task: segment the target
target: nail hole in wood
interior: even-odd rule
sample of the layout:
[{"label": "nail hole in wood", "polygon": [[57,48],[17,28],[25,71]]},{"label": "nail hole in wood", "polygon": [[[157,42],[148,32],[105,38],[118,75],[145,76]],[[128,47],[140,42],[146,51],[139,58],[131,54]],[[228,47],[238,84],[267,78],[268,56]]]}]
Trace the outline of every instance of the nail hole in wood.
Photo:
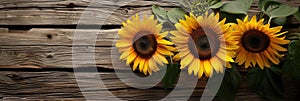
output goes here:
[{"label": "nail hole in wood", "polygon": [[74,8],[75,6],[75,4],[73,3],[68,3],[70,4],[66,7],[70,8]]},{"label": "nail hole in wood", "polygon": [[47,58],[53,58],[53,55],[47,55],[46,59]]},{"label": "nail hole in wood", "polygon": [[52,35],[47,35],[48,40],[49,39],[52,39]]}]

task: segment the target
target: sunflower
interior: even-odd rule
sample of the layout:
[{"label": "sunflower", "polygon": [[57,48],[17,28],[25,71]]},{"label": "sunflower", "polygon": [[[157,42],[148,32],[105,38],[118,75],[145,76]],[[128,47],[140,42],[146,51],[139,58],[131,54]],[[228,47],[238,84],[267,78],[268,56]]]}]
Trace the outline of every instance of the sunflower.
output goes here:
[{"label": "sunflower", "polygon": [[281,26],[270,28],[270,24],[263,24],[264,20],[264,19],[257,21],[256,16],[253,16],[251,20],[249,22],[248,17],[247,15],[242,22],[241,20],[237,20],[238,24],[233,24],[234,32],[233,31],[233,36],[238,36],[239,46],[240,46],[238,50],[237,51],[237,56],[235,62],[239,65],[245,64],[244,65],[245,68],[252,67],[256,66],[256,63],[262,69],[265,67],[270,67],[270,61],[275,64],[279,64],[279,58],[283,57],[283,53],[281,55],[279,51],[283,52],[288,50],[279,45],[284,45],[289,43],[290,41],[289,40],[285,40],[285,34],[288,32],[284,32],[278,33],[281,31],[282,27],[283,26]]},{"label": "sunflower", "polygon": [[118,32],[118,34],[120,38],[116,42],[116,46],[119,50],[121,53],[120,59],[122,60],[126,60],[126,65],[131,65],[134,72],[138,66],[141,73],[142,71],[145,75],[149,74],[151,75],[153,70],[155,72],[159,70],[158,66],[162,66],[169,63],[166,58],[165,55],[170,56],[175,55],[170,51],[176,49],[173,47],[169,45],[173,45],[173,43],[164,39],[165,36],[167,36],[168,32],[167,32],[160,34],[160,32],[162,28],[162,24],[157,24],[157,20],[154,20],[154,16],[153,15],[148,18],[144,15],[142,19],[140,21],[138,14],[134,16],[132,16],[132,20],[127,20],[127,22],[122,22],[123,26]]},{"label": "sunflower", "polygon": [[178,61],[181,59],[180,63],[181,65],[181,69],[188,67],[188,73],[191,75],[193,71],[195,76],[198,75],[199,78],[201,78],[204,72],[207,78],[213,76],[213,70],[215,70],[218,74],[219,72],[223,73],[224,71],[223,65],[231,69],[229,62],[234,62],[233,58],[235,55],[235,50],[238,49],[238,41],[234,41],[236,37],[231,37],[232,29],[229,24],[225,24],[226,18],[219,22],[219,14],[210,13],[212,14],[205,13],[203,16],[196,17],[192,14],[189,16],[185,15],[185,20],[180,20],[175,26],[177,30],[175,31],[171,31],[172,36],[170,37],[173,42],[176,46],[179,52],[179,53],[174,56],[174,60]]}]

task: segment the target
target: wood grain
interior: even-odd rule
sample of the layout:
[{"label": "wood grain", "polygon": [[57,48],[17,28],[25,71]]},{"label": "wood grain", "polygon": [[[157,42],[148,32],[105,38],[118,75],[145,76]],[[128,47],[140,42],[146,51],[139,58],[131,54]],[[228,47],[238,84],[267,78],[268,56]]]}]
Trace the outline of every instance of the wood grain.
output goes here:
[{"label": "wood grain", "polygon": [[[0,99],[7,100],[35,100],[33,99],[42,100],[52,100],[56,99],[63,100],[84,100],[82,93],[82,91],[79,90],[75,76],[72,72],[55,71],[33,72],[20,72],[4,71],[0,71]],[[79,81],[83,79],[90,79],[86,81],[87,85],[89,80],[91,83],[95,80],[100,80],[92,75],[100,75],[104,83],[111,93],[120,98],[124,100],[157,100],[162,98],[168,94],[172,90],[164,90],[162,84],[158,84],[158,85],[150,89],[143,90],[130,87],[125,84],[119,80],[115,74],[111,72],[104,72],[92,74],[88,74],[83,72],[77,76],[76,76]],[[258,100],[263,99],[257,95],[250,91],[246,84],[242,84],[240,90],[237,94],[236,100],[242,101],[253,100]],[[94,85],[95,86],[84,86],[84,89],[92,89],[90,90],[85,90],[84,92],[97,100],[110,100],[109,98],[110,96],[98,94],[100,92],[104,92],[104,88],[100,88]],[[203,93],[205,85],[205,79],[200,79],[195,90],[190,99],[191,100],[199,100],[201,94]],[[180,95],[177,96],[180,97]]]},{"label": "wood grain", "polygon": [[[34,68],[38,69],[43,68],[73,68],[72,61],[72,47],[66,46],[0,46],[0,55],[1,53],[0,62],[0,68]],[[79,46],[75,48],[77,49],[77,53],[73,53],[81,55],[80,59],[74,60],[74,62],[84,62],[79,66],[77,67],[88,67],[96,65],[103,68],[108,68],[112,69],[113,68],[111,58],[111,56],[117,57],[118,56],[111,55],[111,48],[109,47],[97,47],[95,48],[91,46]],[[93,58],[89,56],[90,54],[94,56],[95,56],[95,62],[92,61]]]},{"label": "wood grain", "polygon": [[[30,0],[25,2],[13,0],[11,1],[7,1],[0,4],[0,9],[2,6],[2,10],[0,12],[0,25],[74,25],[78,24],[85,25],[120,25],[124,21],[137,13],[143,15],[148,15],[152,14],[151,5],[154,4],[161,5],[167,9],[176,7],[177,2],[173,1],[162,0],[154,1],[143,1],[143,0],[130,3],[123,7],[119,8],[120,6],[125,5],[128,0],[117,0],[116,2],[112,0],[97,1],[96,3],[93,3],[93,5],[98,5],[101,7],[92,7],[86,8],[91,1],[92,0],[78,0],[74,1],[66,0],[56,0],[49,2],[46,0],[38,1],[34,0]],[[257,9],[257,0],[253,4],[253,5],[249,11],[249,15],[258,14],[262,11]],[[291,24],[300,24],[293,16],[292,19],[288,19]],[[289,2],[288,0],[283,2]],[[71,5],[73,7],[67,7]],[[86,16],[81,16],[84,14]]]},{"label": "wood grain", "polygon": [[[119,55],[111,53],[114,40],[122,22],[129,18],[136,13],[148,15],[152,14],[151,7],[154,4],[159,5],[167,9],[178,7],[178,0],[137,0],[133,2],[129,0],[0,0],[0,27],[5,27],[0,29],[0,100],[8,101],[29,100],[48,100],[85,101],[83,92],[88,94],[96,100],[111,100],[107,94],[100,94],[106,89],[93,85],[86,85],[83,90],[78,88],[78,84],[84,81],[77,81],[71,68],[87,70],[86,72],[81,72],[78,78],[91,80],[84,83],[92,84],[95,81],[101,80],[96,78],[96,75],[100,75],[105,85],[112,94],[124,100],[157,100],[167,95],[171,90],[164,90],[161,83],[150,89],[136,89],[125,84],[115,75],[112,69],[125,69],[121,67],[113,67],[111,58]],[[265,101],[266,99],[254,93],[248,88],[247,82],[244,78],[235,99],[238,101]],[[285,87],[284,92],[285,100],[293,100],[300,94],[294,93],[300,90],[296,85],[300,83],[290,80],[283,83]],[[199,100],[204,90],[206,78],[199,80],[194,92],[190,100]],[[88,39],[76,40],[81,42],[73,45],[75,32],[83,33],[83,36],[97,37],[95,43]],[[289,26],[294,27],[286,29],[292,32],[299,32],[299,22],[292,17],[288,21]],[[82,63],[73,67],[72,60],[72,51],[75,47],[77,53],[83,56],[73,61]],[[249,16],[261,13],[257,7],[257,0],[255,0],[249,12]],[[278,0],[281,2],[295,6],[300,6],[299,0]],[[88,70],[95,65],[99,68],[99,73],[94,73]],[[80,23],[86,25],[84,28],[75,30],[75,26]],[[95,63],[90,60],[89,54],[95,54]],[[89,13],[87,16],[81,19],[83,13]],[[99,29],[100,25],[108,26],[104,29]],[[13,30],[15,29],[23,29],[21,30]],[[178,94],[178,98],[182,97]],[[71,29],[65,29],[71,27]]]},{"label": "wood grain", "polygon": [[[96,65],[95,64],[99,67],[112,69],[113,68],[111,57],[117,58],[119,55],[112,50],[113,42],[117,34],[118,29],[102,30],[95,30],[91,29],[87,30],[63,29],[32,29],[28,31],[10,31],[7,29],[0,29],[0,64],[0,68],[73,68],[72,63],[72,48],[78,48],[78,52],[85,55],[94,54],[95,58],[95,63],[88,61],[80,66],[84,67],[88,67]],[[96,42],[91,42],[91,39],[87,39],[77,40],[81,43],[73,44],[75,30],[79,33],[84,33],[84,35],[89,36],[89,34],[97,35]],[[284,29],[289,31],[294,32],[300,31],[300,29],[289,28],[291,29]],[[93,58],[91,57],[85,57],[83,56],[80,60],[88,60]]]},{"label": "wood grain", "polygon": [[[47,28],[35,29],[31,29],[26,31],[14,30],[3,29],[5,28],[1,29],[0,28],[1,33],[0,34],[0,46],[70,46],[75,45],[73,46],[82,45],[94,45],[98,47],[106,47],[113,46],[113,42],[117,36],[118,31],[119,29],[100,30],[94,29],[83,30],[79,29],[51,29]],[[80,35],[91,36],[97,36],[95,37],[81,38],[77,38],[76,41],[78,41],[81,43],[73,43],[75,40],[75,36],[74,36],[76,33]],[[91,39],[95,39],[95,42],[91,42]]]}]

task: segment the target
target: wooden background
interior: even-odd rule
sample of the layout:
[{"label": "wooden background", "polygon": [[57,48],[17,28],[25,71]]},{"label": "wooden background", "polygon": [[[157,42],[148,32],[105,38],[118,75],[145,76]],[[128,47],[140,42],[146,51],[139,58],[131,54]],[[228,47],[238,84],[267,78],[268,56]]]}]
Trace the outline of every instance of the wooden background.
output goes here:
[{"label": "wooden background", "polygon": [[[162,98],[168,94],[171,90],[164,90],[161,84],[153,88],[145,90],[136,89],[128,86],[120,81],[114,73],[112,63],[110,57],[110,52],[113,41],[122,22],[136,13],[151,15],[151,5],[156,4],[166,8],[172,8],[176,7],[176,0],[170,2],[163,0],[138,0],[134,2],[128,3],[128,0],[95,0],[94,6],[87,9],[86,8],[92,0],[0,0],[0,90],[0,99],[5,100],[85,100],[81,92],[78,87],[73,71],[72,62],[72,47],[77,47],[81,49],[83,53],[88,53],[93,52],[90,45],[78,45],[72,46],[74,32],[82,13],[86,10],[96,12],[96,15],[92,15],[82,22],[85,27],[81,29],[77,29],[77,31],[89,33],[90,32],[99,31],[95,49],[96,61],[97,66],[100,72],[96,75],[101,75],[105,84],[113,94],[125,100],[156,100]],[[237,95],[236,100],[240,101],[253,100],[267,100],[252,92],[247,86],[247,81],[244,79]],[[293,100],[297,95],[292,92],[299,92],[299,87],[293,86],[299,84],[292,81],[286,81],[284,93],[285,99]],[[190,99],[195,100],[200,98],[205,86],[204,79],[198,81],[198,85]],[[285,29],[291,32],[300,32],[299,27],[299,23],[291,16]],[[255,0],[249,12],[251,15],[260,13],[257,7],[257,0]],[[296,0],[281,0],[282,2],[296,6],[300,6],[300,1]],[[112,12],[112,14],[103,25],[101,23],[105,19],[102,15],[106,15]],[[92,64],[88,63],[77,68],[89,68]],[[110,11],[112,7],[121,7],[114,11]],[[103,99],[106,95],[98,95],[99,99]],[[87,92],[93,94],[97,90],[91,90]],[[98,29],[101,24],[103,29]],[[125,6],[120,6],[125,4]]]}]

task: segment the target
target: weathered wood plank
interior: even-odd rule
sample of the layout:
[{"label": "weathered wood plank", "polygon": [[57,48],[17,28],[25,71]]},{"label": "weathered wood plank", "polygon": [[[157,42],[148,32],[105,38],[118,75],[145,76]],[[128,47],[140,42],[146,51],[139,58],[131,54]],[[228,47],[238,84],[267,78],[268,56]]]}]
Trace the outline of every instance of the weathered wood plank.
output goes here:
[{"label": "weathered wood plank", "polygon": [[[97,47],[109,47],[114,46],[113,42],[114,42],[117,35],[119,29],[100,30],[94,29],[90,29],[86,30],[82,29],[48,29],[44,28],[42,29],[31,29],[27,31],[12,30],[4,29],[0,29],[0,46],[70,46],[75,45],[73,46],[82,45],[94,45]],[[98,37],[89,39],[76,40],[76,41],[80,41],[80,43],[72,43],[75,41],[74,34],[75,36],[75,31],[79,34],[83,34],[87,36],[91,35],[96,36]],[[300,28],[288,28],[283,30],[283,31],[296,32],[300,32]],[[91,42],[91,39],[96,39],[95,42]]]},{"label": "weathered wood plank", "polygon": [[[129,18],[133,15],[137,13],[144,15],[148,15],[152,14],[151,7],[152,4],[156,4],[164,6],[168,8],[173,7],[177,7],[169,3],[165,0],[153,1],[139,1],[132,3],[133,5],[125,7],[120,8],[116,10],[111,9],[113,8],[117,8],[125,2],[129,2],[126,0],[124,1],[120,0],[121,3],[117,3],[111,0],[106,0],[102,2],[99,1],[98,3],[105,3],[102,5],[110,5],[112,6],[107,6],[95,8],[89,8],[87,9],[83,6],[67,8],[69,7],[62,7],[61,5],[65,6],[72,4],[70,0],[58,0],[48,3],[44,0],[40,2],[36,2],[36,0],[31,0],[27,2],[21,2],[14,0],[10,2],[5,2],[0,4],[0,7],[3,7],[3,10],[0,11],[0,25],[74,25],[78,24],[79,20],[82,16],[83,12],[89,12],[84,18],[86,20],[81,20],[79,24],[100,25],[120,25],[124,21]],[[257,14],[260,12],[257,8],[257,0],[253,5],[253,6],[249,12],[250,15]],[[74,1],[75,3],[79,2],[78,5],[82,4],[82,5],[88,4],[91,0],[85,1],[78,0],[79,1]],[[292,24],[300,24],[296,19],[292,17],[289,22]],[[173,3],[177,3],[174,0]],[[284,2],[290,2],[289,0]],[[294,5],[295,1],[292,1]],[[83,4],[82,2],[87,2]]]},{"label": "weathered wood plank", "polygon": [[[68,46],[0,46],[0,68],[54,68],[73,68],[72,61],[72,47]],[[77,48],[76,46],[77,52],[77,54],[81,54],[81,55],[80,59],[73,61],[79,61],[84,62],[86,63],[82,63],[79,67],[88,67],[93,66],[97,64],[97,66],[105,68],[113,68],[111,58],[111,48],[109,47],[97,47],[95,48],[91,46],[78,46]],[[87,55],[95,53],[95,63],[91,61],[87,61],[91,59],[93,59]]]},{"label": "weathered wood plank", "polygon": [[162,6],[173,6],[170,4],[175,3],[176,3],[176,1],[168,0],[152,0],[154,1],[148,0],[1,0],[0,7],[1,9],[12,8],[33,8],[40,7],[38,8],[53,7],[95,7],[103,7],[114,6],[118,7],[125,6],[125,7],[132,6],[138,7],[145,6],[151,6],[154,4]]},{"label": "weathered wood plank", "polygon": [[[0,46],[22,46],[20,45],[27,46],[53,46],[53,45],[58,46],[62,46],[83,45],[91,45],[95,44],[95,46],[100,47],[106,47],[113,46],[113,42],[117,35],[119,29],[102,30],[92,29],[87,30],[75,29],[31,29],[27,31],[13,30],[4,29],[0,29]],[[92,37],[92,39],[97,39],[95,42],[91,42],[91,39],[87,39],[77,40],[76,41],[80,41],[80,45],[79,43],[73,44],[73,41],[75,41],[75,36],[74,38],[75,32],[81,34],[83,34],[87,36],[97,36],[97,38],[96,37]]]},{"label": "weathered wood plank", "polygon": [[[95,51],[95,58],[97,66],[105,68],[113,68],[111,58],[111,56],[118,57],[118,54],[111,54],[114,38],[118,30],[119,29],[103,30],[77,30],[78,32],[83,33],[87,33],[87,35],[92,32],[97,33],[98,37],[96,43],[90,42],[90,39],[82,40],[78,40],[83,44],[77,44],[72,46],[75,29],[32,29],[28,31],[10,31],[6,29],[2,29],[0,35],[0,51],[1,55],[0,60],[0,68],[72,68],[72,47],[77,47],[81,50],[78,51],[83,53],[81,54],[91,54]],[[86,67],[93,66],[95,63],[88,62],[81,66]],[[300,29],[285,29],[293,32],[299,32]],[[91,57],[82,57],[82,60],[87,59],[91,59]],[[96,44],[96,47],[92,44]]]},{"label": "weathered wood plank", "polygon": [[[42,7],[40,8],[47,7],[87,7],[89,6],[94,7],[113,6],[121,7],[122,6],[134,6],[138,7],[143,6],[150,6],[154,4],[156,5],[165,6],[173,6],[178,5],[178,1],[174,0],[155,0],[151,1],[145,0],[102,0],[50,0],[52,1],[46,0],[1,0],[0,7],[1,9],[10,8],[29,8]],[[279,2],[287,4],[294,6],[300,6],[300,4],[298,0],[278,0]],[[254,0],[253,5],[254,6],[256,6],[258,1],[259,0]],[[232,0],[221,0],[224,1],[234,1]],[[91,4],[92,2],[92,6]]]},{"label": "weathered wood plank", "polygon": [[[105,47],[114,46],[113,42],[117,36],[118,31],[119,29],[100,30],[94,29],[82,30],[84,29],[49,29],[45,28],[37,29],[38,28],[31,29],[27,31],[17,30],[9,30],[5,28],[1,28],[3,29],[0,29],[0,46],[57,46],[88,45],[94,45],[98,47]],[[97,35],[96,42],[92,42],[88,39],[77,40],[75,41],[80,41],[81,44],[73,44],[74,40],[75,31],[78,33],[82,34],[83,33],[87,35],[87,36],[92,35]],[[300,32],[300,28],[286,28],[288,29],[283,29],[283,31],[296,32]]]},{"label": "weathered wood plank", "polygon": [[[8,100],[32,100],[36,99],[41,100],[48,99],[46,100],[62,99],[69,100],[67,99],[76,100],[83,100],[82,91],[78,88],[78,84],[74,75],[74,73],[70,72],[55,71],[41,72],[22,72],[4,71],[0,71],[0,98]],[[144,90],[140,89],[136,89],[128,86],[119,80],[115,74],[111,72],[105,73],[98,73],[92,74],[86,73],[82,73],[77,76],[76,77],[82,79],[89,79],[84,83],[89,84],[88,80],[92,82],[100,80],[95,75],[100,75],[104,83],[111,93],[120,98],[124,100],[157,100],[162,98],[168,94],[172,90],[164,90],[162,84],[159,84],[153,88]],[[262,100],[262,97],[259,96],[250,91],[246,84],[242,84],[241,87],[242,88],[237,95],[236,99],[241,101],[252,100]],[[100,88],[97,84],[96,86],[91,84],[91,85],[84,86],[84,89],[91,89],[83,92],[90,95],[96,99],[101,100],[109,100],[109,96],[105,94],[97,94],[100,92],[104,92],[106,88]],[[200,79],[198,82],[197,87],[192,95],[191,100],[199,99],[204,90],[205,84],[206,79]],[[180,95],[177,96],[180,97]]]}]

